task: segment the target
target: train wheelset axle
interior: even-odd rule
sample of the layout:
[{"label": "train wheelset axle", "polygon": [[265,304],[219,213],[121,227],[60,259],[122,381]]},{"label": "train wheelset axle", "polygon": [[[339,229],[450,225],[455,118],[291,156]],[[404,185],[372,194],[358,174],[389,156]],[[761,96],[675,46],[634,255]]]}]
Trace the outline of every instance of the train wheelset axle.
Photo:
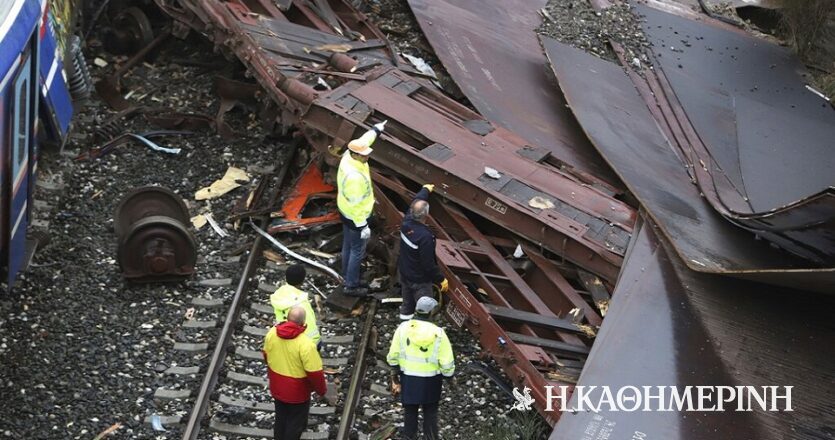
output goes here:
[{"label": "train wheelset axle", "polygon": [[124,197],[117,208],[114,218],[114,227],[118,239],[117,260],[125,279],[134,282],[154,282],[179,281],[194,274],[197,257],[197,246],[196,241],[188,226],[189,222],[188,210],[180,197],[166,188],[151,186],[134,189]]}]

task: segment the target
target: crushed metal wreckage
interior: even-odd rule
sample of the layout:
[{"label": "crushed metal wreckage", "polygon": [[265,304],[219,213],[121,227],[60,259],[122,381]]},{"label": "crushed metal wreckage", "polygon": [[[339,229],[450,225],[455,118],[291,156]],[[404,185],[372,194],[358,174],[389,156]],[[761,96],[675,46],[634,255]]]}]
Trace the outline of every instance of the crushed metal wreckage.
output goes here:
[{"label": "crushed metal wreckage", "polygon": [[[255,93],[264,121],[280,127],[296,127],[321,156],[319,163],[334,165],[343,146],[378,121],[389,120],[372,156],[382,240],[392,255],[397,252],[397,227],[414,191],[427,181],[435,184],[430,225],[438,237],[437,258],[451,285],[444,309],[451,323],[469,329],[516,386],[531,388],[537,409],[555,429],[552,438],[574,438],[603,428],[597,414],[548,412],[546,385],[615,385],[780,384],[795,385],[797,395],[821,395],[820,385],[833,383],[834,344],[795,343],[812,328],[821,342],[835,337],[827,316],[833,296],[816,296],[815,292],[831,293],[835,278],[832,250],[831,182],[817,173],[761,203],[753,200],[770,189],[734,184],[767,170],[774,175],[797,172],[796,168],[780,168],[779,159],[758,156],[754,165],[723,161],[738,152],[738,161],[771,132],[749,119],[780,104],[742,97],[741,108],[727,108],[728,89],[690,103],[664,48],[655,48],[654,68],[626,69],[543,37],[541,48],[534,32],[543,2],[408,0],[439,58],[481,115],[452,99],[393,51],[393,46],[367,18],[345,1],[263,0],[155,0],[174,21],[171,34],[182,37],[191,28],[212,40],[221,53],[240,60],[262,89]],[[813,438],[824,426],[813,421],[830,399],[822,398],[799,403],[790,422],[781,424],[778,415],[748,415],[737,424],[732,413],[701,424],[676,413],[603,414],[620,438],[644,431],[651,438],[703,439],[714,424],[728,430],[727,438],[779,438],[785,432],[802,432],[801,438]],[[316,167],[299,183],[270,232],[333,222],[326,214],[305,222],[301,214],[312,195],[333,191]],[[737,120],[738,129],[714,134],[737,138],[732,152],[706,134],[700,111],[717,104]],[[699,23],[685,23],[719,39],[744,38],[727,24],[700,15]],[[829,107],[812,118],[824,137],[835,119]],[[645,7],[639,11],[653,20],[693,20],[693,12],[677,17]],[[809,139],[801,165],[819,160],[820,138]],[[784,56],[774,84],[797,80],[786,73],[797,63]],[[786,297],[799,305],[803,316],[780,316]],[[506,11],[512,25],[495,27],[495,11]],[[687,8],[656,0],[650,5],[675,12]],[[694,86],[696,95],[716,78],[705,77]],[[783,107],[779,117],[791,122],[799,118]],[[661,42],[668,37],[647,27],[645,33]],[[623,65],[630,66],[617,43],[611,42]],[[689,54],[697,64],[711,54]],[[486,36],[474,31],[487,19]],[[606,0],[594,0],[595,9],[608,7]],[[549,63],[559,87],[545,73]]]}]

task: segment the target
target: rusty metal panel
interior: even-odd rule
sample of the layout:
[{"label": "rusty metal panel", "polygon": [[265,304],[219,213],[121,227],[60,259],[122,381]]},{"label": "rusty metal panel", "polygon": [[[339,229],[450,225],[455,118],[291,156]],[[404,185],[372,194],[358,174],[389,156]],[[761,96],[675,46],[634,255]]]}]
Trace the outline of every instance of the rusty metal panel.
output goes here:
[{"label": "rusty metal panel", "polygon": [[[406,97],[391,86],[411,79],[396,70],[390,69],[380,71],[378,78],[351,90],[349,95],[364,102],[374,113],[363,123],[354,119],[345,109],[324,96],[313,104],[303,117],[312,145],[326,150],[334,135],[335,121],[344,120],[352,121],[357,127],[356,132],[366,129],[366,124],[385,119],[389,121],[386,131],[376,143],[373,159],[415,181],[435,183],[440,194],[584,267],[612,283],[616,277],[624,237],[628,236],[635,213],[624,203],[548,166],[539,164],[515,153],[525,144],[511,143],[505,129],[498,128],[485,136],[477,135],[461,125],[462,120],[472,120],[471,114],[464,118],[459,114],[470,112],[459,104],[425,87]],[[495,169],[503,178],[514,179],[545,194],[554,201],[562,201],[567,208],[563,213],[553,201],[548,209],[536,208],[532,198],[522,201],[506,195],[482,181],[487,167]],[[441,162],[422,155],[420,151],[435,144],[444,144],[455,153]],[[333,93],[341,99],[348,97],[337,89]]]},{"label": "rusty metal panel", "polygon": [[409,4],[429,42],[451,76],[473,105],[488,119],[524,137],[534,145],[545,148],[561,162],[613,184],[618,184],[616,178],[585,137],[557,91],[553,89],[551,79],[544,68],[545,59],[534,31],[541,19],[537,11],[545,6],[546,0],[409,0]]},{"label": "rusty metal panel", "polygon": [[[636,12],[646,17],[644,29],[653,46],[656,61],[669,79],[673,89],[710,153],[724,169],[733,170],[733,179],[751,202],[751,212],[764,212],[784,206],[835,185],[835,155],[831,154],[835,134],[835,111],[830,104],[805,88],[806,79],[801,76],[805,68],[788,49],[761,40],[639,5]],[[777,175],[791,176],[789,179],[773,179]]]},{"label": "rusty metal panel", "polygon": [[698,177],[698,183],[713,208],[732,221],[785,249],[819,265],[831,267],[835,264],[835,217],[821,215],[821,206],[828,212],[835,210],[835,175],[831,171],[835,162],[831,149],[835,131],[835,108],[807,88],[803,66],[789,50],[750,36],[740,30],[717,27],[710,21],[696,21],[640,6],[637,10],[647,17],[644,26],[654,48],[659,82],[655,95],[663,105],[669,105],[675,113],[675,118],[688,134],[683,146]]},{"label": "rusty metal panel", "polygon": [[[792,412],[765,412],[755,404],[752,412],[736,412],[726,404],[724,412],[647,411],[625,412],[610,411],[566,413],[557,424],[550,439],[631,438],[639,431],[645,439],[698,440],[710,438],[777,440],[789,438],[806,440],[828,438],[835,423],[835,413],[830,411],[835,392],[835,346],[824,341],[835,340],[830,311],[835,307],[835,298],[782,289],[765,292],[759,284],[689,271],[669,249],[665,240],[654,232],[654,226],[650,221],[638,227],[607,315],[577,385],[618,387],[625,386],[675,386],[681,389],[688,385],[731,386],[792,386]],[[791,314],[785,310],[787,296],[793,298]]]},{"label": "rusty metal panel", "polygon": [[[689,267],[697,271],[717,273],[735,273],[747,276],[761,272],[815,269],[809,263],[774,248],[762,240],[755,240],[753,235],[727,221],[709,206],[700,195],[698,188],[692,184],[684,169],[683,165],[659,130],[649,111],[621,67],[550,39],[544,38],[543,42],[561,87],[572,109],[595,145],[645,207]],[[818,276],[831,278],[832,271],[820,270]],[[816,288],[826,290],[825,284]]]}]

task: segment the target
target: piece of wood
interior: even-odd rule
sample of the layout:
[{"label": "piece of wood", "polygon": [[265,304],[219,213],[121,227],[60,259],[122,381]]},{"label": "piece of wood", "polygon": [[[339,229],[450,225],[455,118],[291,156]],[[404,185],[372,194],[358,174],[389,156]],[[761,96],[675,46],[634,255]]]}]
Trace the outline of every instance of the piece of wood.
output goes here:
[{"label": "piece of wood", "polygon": [[578,269],[578,277],[583,285],[590,293],[595,304],[600,311],[602,316],[605,316],[610,299],[610,295],[601,279],[591,273]]}]

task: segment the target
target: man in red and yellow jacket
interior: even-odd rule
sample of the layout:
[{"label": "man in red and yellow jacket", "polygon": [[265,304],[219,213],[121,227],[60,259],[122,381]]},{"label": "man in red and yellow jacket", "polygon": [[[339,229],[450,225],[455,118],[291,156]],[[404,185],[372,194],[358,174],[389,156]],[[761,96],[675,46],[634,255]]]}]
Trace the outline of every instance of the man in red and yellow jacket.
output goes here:
[{"label": "man in red and yellow jacket", "polygon": [[267,334],[264,341],[263,354],[268,367],[268,375],[270,392],[275,401],[275,415],[274,438],[278,440],[299,440],[307,425],[311,392],[315,391],[318,395],[324,397],[327,389],[322,362],[314,342],[308,337],[304,336],[306,312],[302,307],[292,307],[288,313],[287,321],[275,325]]}]

